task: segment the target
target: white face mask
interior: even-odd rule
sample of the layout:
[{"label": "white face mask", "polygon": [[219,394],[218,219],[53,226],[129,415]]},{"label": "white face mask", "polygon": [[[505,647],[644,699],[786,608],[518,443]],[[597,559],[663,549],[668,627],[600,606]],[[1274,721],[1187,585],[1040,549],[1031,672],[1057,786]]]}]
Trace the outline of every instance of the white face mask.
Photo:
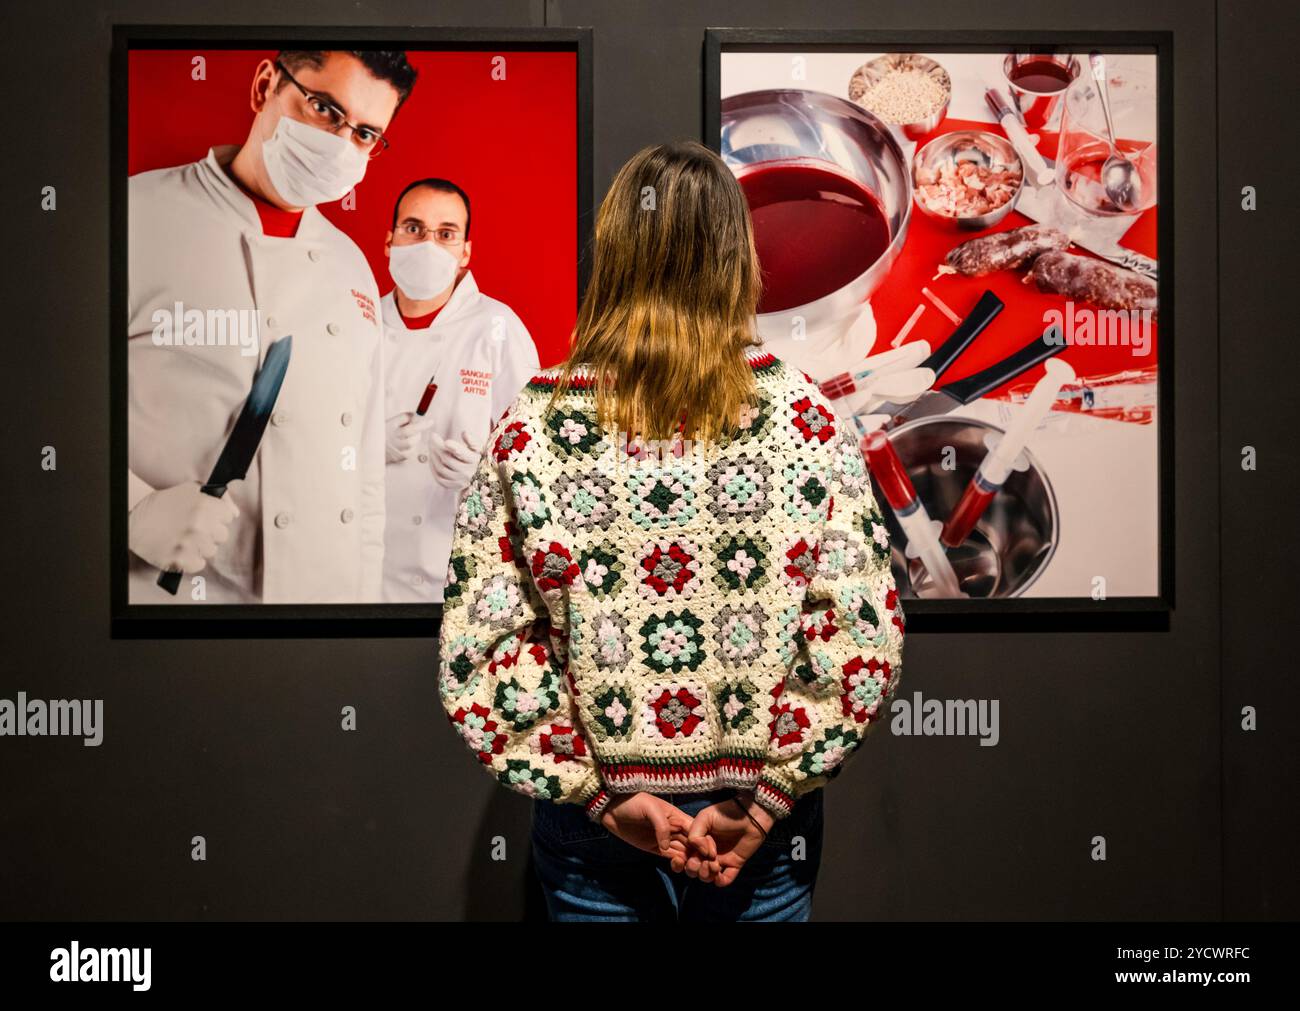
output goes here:
[{"label": "white face mask", "polygon": [[368,157],[350,140],[301,122],[282,114],[272,136],[262,143],[262,156],[270,181],[281,198],[291,206],[302,207],[331,202],[343,198],[365,175]]},{"label": "white face mask", "polygon": [[407,245],[390,245],[389,271],[392,278],[405,296],[416,301],[428,300],[445,291],[455,278],[459,265],[459,258],[437,243],[430,241],[422,241]]}]

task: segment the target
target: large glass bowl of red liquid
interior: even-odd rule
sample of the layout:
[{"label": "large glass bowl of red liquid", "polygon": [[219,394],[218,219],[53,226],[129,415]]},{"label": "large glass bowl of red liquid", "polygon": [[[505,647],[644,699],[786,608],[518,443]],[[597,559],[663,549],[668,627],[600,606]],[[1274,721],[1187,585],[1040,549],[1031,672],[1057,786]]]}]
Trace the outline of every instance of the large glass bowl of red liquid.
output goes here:
[{"label": "large glass bowl of red liquid", "polygon": [[912,205],[912,184],[905,157],[892,129],[871,113],[846,100],[824,93],[792,89],[748,92],[723,99],[720,154],[736,176],[749,203],[764,286],[758,320],[761,335],[780,336],[832,326],[853,319],[886,278],[905,240]]}]

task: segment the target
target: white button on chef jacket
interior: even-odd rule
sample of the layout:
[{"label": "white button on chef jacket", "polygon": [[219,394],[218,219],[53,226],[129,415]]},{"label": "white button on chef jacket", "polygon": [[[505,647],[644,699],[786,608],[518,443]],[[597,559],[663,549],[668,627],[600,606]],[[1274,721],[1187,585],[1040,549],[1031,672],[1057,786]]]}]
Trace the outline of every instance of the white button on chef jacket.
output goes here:
[{"label": "white button on chef jacket", "polygon": [[[228,539],[203,571],[207,603],[374,603],[381,599],[384,510],[384,417],[382,346],[377,287],[367,261],[355,243],[314,208],[304,210],[295,238],[264,236],[254,203],[223,170],[238,149],[223,145],[196,163],[134,175],[129,182],[129,466],[134,490],[142,480],[154,488],[207,479],[240,410],[272,338],[293,336],[292,356],[273,416],[245,481],[229,492],[240,511]],[[255,355],[245,355],[239,345],[156,346],[153,339],[156,310],[174,311],[177,301],[188,311],[258,309],[262,321]],[[174,598],[155,586],[157,572],[132,555],[129,596],[132,603],[191,603],[191,584],[187,578]],[[343,511],[354,511],[358,522],[339,523]],[[348,426],[339,419],[352,414],[361,424]]]},{"label": "white button on chef jacket", "polygon": [[[507,305],[480,292],[471,271],[467,271],[431,325],[424,330],[408,330],[400,317],[392,291],[381,299],[382,317],[387,340],[384,355],[387,393],[386,418],[405,411],[414,412],[431,377],[439,387],[424,420],[444,438],[458,437],[463,430],[480,444],[540,367],[536,347],[525,325]],[[433,479],[425,441],[403,463],[387,465],[384,571],[384,597],[387,602],[424,603],[442,602],[456,512],[463,489],[447,489]]]}]

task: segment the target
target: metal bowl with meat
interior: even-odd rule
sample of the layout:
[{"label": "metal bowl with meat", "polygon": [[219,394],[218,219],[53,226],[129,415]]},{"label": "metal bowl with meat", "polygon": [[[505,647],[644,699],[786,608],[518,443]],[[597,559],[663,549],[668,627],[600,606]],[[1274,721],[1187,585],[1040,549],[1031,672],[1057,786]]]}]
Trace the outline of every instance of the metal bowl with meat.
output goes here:
[{"label": "metal bowl with meat", "polygon": [[964,229],[982,229],[998,223],[1014,208],[1024,184],[1023,164],[1010,142],[1001,136],[983,131],[954,131],[934,139],[915,153],[912,168],[914,202],[922,213],[933,220]]}]

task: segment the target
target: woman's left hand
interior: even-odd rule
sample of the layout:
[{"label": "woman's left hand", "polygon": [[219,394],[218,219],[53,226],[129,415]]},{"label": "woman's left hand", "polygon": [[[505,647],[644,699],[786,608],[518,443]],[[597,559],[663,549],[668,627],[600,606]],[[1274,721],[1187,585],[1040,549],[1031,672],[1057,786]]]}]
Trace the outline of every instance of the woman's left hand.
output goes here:
[{"label": "woman's left hand", "polygon": [[[734,882],[746,861],[759,849],[775,820],[771,814],[753,801],[751,795],[721,802],[702,809],[693,819],[688,837],[691,853],[683,857],[673,857],[672,868],[724,888]],[[703,859],[700,854],[710,852],[717,854],[711,859]]]}]

